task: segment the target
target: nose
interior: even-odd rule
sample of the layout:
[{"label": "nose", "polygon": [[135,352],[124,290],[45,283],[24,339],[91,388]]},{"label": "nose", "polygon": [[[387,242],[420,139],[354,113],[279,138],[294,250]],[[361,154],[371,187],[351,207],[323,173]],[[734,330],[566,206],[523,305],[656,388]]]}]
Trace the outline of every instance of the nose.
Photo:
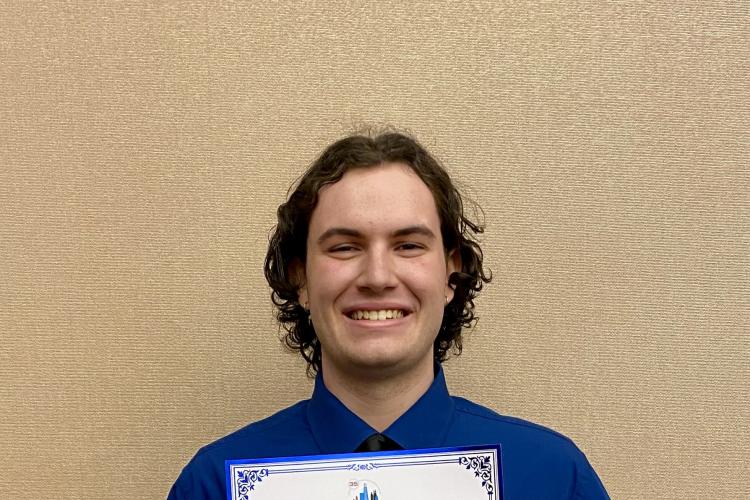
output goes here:
[{"label": "nose", "polygon": [[397,280],[394,265],[393,256],[384,248],[370,248],[362,262],[362,267],[357,281],[357,285],[360,289],[367,290],[374,292],[381,292],[390,288],[394,288],[397,284]]}]

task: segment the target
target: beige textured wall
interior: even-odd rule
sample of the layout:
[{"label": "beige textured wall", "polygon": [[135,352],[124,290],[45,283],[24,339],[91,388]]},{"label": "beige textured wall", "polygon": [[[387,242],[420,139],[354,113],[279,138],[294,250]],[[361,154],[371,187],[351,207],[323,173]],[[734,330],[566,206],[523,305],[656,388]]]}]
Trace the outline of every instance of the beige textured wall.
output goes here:
[{"label": "beige textured wall", "polygon": [[444,3],[391,1],[331,3],[320,1],[206,5],[202,2],[0,2],[0,498],[36,498],[49,491],[56,498],[162,498],[183,465],[199,446],[309,394],[301,362],[281,350],[261,269],[266,237],[287,187],[325,144],[361,123],[391,123],[413,130],[443,161],[487,212],[486,259],[496,276],[479,303],[480,323],[467,342],[465,355],[446,365],[452,389],[503,412],[538,421],[572,436],[585,451],[615,498],[750,498],[750,361],[749,316],[750,100],[748,96],[748,2],[470,2]]}]

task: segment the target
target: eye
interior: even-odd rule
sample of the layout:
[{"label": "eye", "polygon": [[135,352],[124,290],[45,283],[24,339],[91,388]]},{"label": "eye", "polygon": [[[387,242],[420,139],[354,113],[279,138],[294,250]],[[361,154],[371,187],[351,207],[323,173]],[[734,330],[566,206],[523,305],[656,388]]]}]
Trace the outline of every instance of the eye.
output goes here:
[{"label": "eye", "polygon": [[357,249],[355,246],[347,244],[341,244],[343,245],[338,245],[331,248],[329,251],[333,253],[343,253],[355,251]]},{"label": "eye", "polygon": [[397,250],[413,253],[414,252],[421,251],[425,249],[424,245],[418,243],[410,242],[404,242],[397,245]]}]

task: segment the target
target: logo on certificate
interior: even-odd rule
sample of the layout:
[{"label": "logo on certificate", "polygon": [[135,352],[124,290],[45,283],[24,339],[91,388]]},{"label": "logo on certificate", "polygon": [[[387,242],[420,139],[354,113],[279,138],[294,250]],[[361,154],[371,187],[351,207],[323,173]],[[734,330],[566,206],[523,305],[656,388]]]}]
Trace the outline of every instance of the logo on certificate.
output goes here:
[{"label": "logo on certificate", "polygon": [[367,480],[349,480],[349,494],[346,500],[384,500],[380,493],[380,489],[374,482]]}]

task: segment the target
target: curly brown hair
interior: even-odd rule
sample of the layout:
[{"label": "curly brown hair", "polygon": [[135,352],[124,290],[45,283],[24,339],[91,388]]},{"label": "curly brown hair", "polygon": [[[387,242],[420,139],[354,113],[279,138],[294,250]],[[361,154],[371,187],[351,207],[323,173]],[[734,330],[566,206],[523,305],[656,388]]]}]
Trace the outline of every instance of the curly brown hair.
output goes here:
[{"label": "curly brown hair", "polygon": [[442,324],[434,342],[434,355],[437,362],[445,361],[451,352],[457,355],[462,351],[462,328],[472,326],[475,321],[474,302],[483,285],[491,280],[491,274],[483,270],[483,253],[475,237],[485,229],[480,223],[472,221],[465,212],[462,196],[441,164],[413,138],[401,132],[388,131],[371,135],[351,135],[331,144],[299,179],[287,202],[280,205],[277,212],[278,222],[271,236],[264,266],[266,278],[272,289],[272,300],[276,308],[276,317],[286,331],[283,341],[290,350],[299,352],[308,364],[308,373],[311,377],[321,369],[321,347],[307,311],[298,301],[300,284],[292,269],[293,262],[305,263],[309,224],[321,187],[338,182],[349,170],[377,166],[384,163],[401,163],[410,167],[430,189],[436,202],[445,252],[457,251],[461,260],[461,270],[451,274],[448,284],[454,288],[454,297],[445,308]]}]

